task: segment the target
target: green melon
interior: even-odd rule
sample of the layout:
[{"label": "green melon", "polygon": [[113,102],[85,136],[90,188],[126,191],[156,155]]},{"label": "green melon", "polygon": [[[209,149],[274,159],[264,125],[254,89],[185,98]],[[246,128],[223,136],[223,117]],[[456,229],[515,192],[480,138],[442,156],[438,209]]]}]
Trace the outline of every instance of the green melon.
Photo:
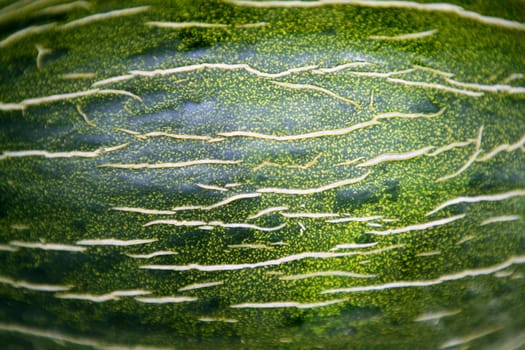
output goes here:
[{"label": "green melon", "polygon": [[525,349],[525,3],[521,0],[429,2],[345,0],[289,1],[121,1],[0,0],[0,345],[9,349]]}]

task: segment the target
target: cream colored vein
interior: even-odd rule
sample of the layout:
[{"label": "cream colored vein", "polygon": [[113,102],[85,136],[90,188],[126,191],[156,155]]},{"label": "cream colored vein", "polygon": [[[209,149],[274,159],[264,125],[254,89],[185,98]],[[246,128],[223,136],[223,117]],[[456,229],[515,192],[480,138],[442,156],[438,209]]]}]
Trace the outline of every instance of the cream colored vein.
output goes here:
[{"label": "cream colored vein", "polygon": [[18,248],[13,246],[4,244],[0,244],[0,251],[13,252],[19,251],[18,250]]},{"label": "cream colored vein", "polygon": [[398,288],[419,287],[423,287],[441,284],[445,282],[459,280],[470,277],[489,275],[509,267],[515,264],[525,264],[525,256],[514,256],[499,264],[483,268],[473,269],[469,269],[453,274],[443,275],[435,279],[426,280],[404,281],[400,281],[376,285],[358,286],[346,288],[330,289],[321,292],[321,294],[343,293],[364,292],[368,291],[385,290]]},{"label": "cream colored vein", "polygon": [[207,225],[207,223],[203,221],[193,220],[155,220],[148,222],[142,226],[146,227],[154,225],[171,225],[181,227],[195,227]]},{"label": "cream colored vein", "polygon": [[175,214],[175,211],[169,210],[160,210],[150,209],[131,207],[113,207],[112,210],[128,212],[132,212],[137,213],[149,215],[171,215]]},{"label": "cream colored vein", "polygon": [[515,80],[518,80],[524,78],[525,76],[523,73],[513,73],[501,81],[504,83],[502,84],[507,84]]},{"label": "cream colored vein", "polygon": [[413,321],[418,322],[433,321],[441,319],[441,318],[453,316],[458,314],[462,311],[459,309],[455,309],[451,310],[447,310],[422,314]]},{"label": "cream colored vein", "polygon": [[483,130],[483,126],[481,126],[479,130],[478,137],[476,140],[476,146],[475,151],[473,154],[464,165],[455,172],[448,175],[446,175],[437,179],[436,181],[439,182],[448,180],[457,176],[466,170],[474,163],[481,152],[482,152],[481,147],[481,142]]},{"label": "cream colored vein", "polygon": [[522,349],[525,344],[525,331],[522,331],[518,333],[513,333],[512,337],[503,337],[503,339],[496,345],[495,345],[498,350],[518,350]]},{"label": "cream colored vein", "polygon": [[223,200],[209,206],[202,207],[202,209],[206,210],[215,209],[215,208],[223,206],[238,200],[245,199],[256,198],[261,196],[261,194],[259,193],[243,193],[241,194],[235,195],[227,198]]},{"label": "cream colored vein", "polygon": [[357,167],[367,167],[376,165],[380,164],[384,162],[397,161],[407,160],[415,158],[428,153],[431,149],[435,148],[432,146],[428,146],[430,147],[425,147],[414,151],[403,153],[389,153],[383,154],[364,162],[357,165]]},{"label": "cream colored vein", "polygon": [[325,68],[321,68],[313,70],[312,72],[318,74],[323,74],[332,73],[350,68],[360,67],[365,66],[372,64],[373,63],[362,61],[358,61],[356,62],[352,62],[335,66],[333,67]]},{"label": "cream colored vein", "polygon": [[386,251],[402,247],[404,245],[394,245],[374,250],[364,251],[357,251],[336,253],[332,252],[307,252],[291,255],[276,259],[253,263],[233,264],[211,265],[192,264],[184,265],[143,265],[139,267],[142,269],[176,271],[184,271],[195,270],[207,272],[240,270],[245,269],[252,269],[261,267],[281,265],[285,263],[307,259],[323,259],[356,256],[377,254]]},{"label": "cream colored vein", "polygon": [[58,77],[61,79],[67,80],[86,79],[91,79],[96,77],[96,73],[90,73],[92,72],[84,73],[77,73],[73,72],[75,73],[68,73],[62,74]]},{"label": "cream colored vein", "polygon": [[52,5],[58,2],[62,2],[65,0],[19,0],[7,6],[3,7],[0,11],[0,23],[8,22],[8,21],[16,19],[20,20],[24,18],[28,19],[35,16],[41,8]]},{"label": "cream colored vein", "polygon": [[79,98],[101,94],[108,94],[121,95],[128,96],[137,100],[142,103],[143,101],[140,97],[130,92],[124,90],[106,89],[91,89],[91,90],[69,93],[53,95],[41,97],[26,99],[18,103],[0,103],[0,110],[23,110],[30,106],[34,106],[66,100],[70,100]]},{"label": "cream colored vein", "polygon": [[[244,193],[232,196],[208,206],[194,205],[196,206],[187,206],[172,208],[172,210],[162,210],[142,208],[130,207],[113,207],[112,210],[138,213],[152,215],[174,215],[177,211],[194,210],[209,210],[217,208],[228,204],[238,200],[254,198],[260,197],[262,195],[259,193]],[[206,223],[202,221],[182,221],[172,220],[172,224],[180,226],[196,226],[205,225]]]},{"label": "cream colored vein", "polygon": [[76,105],[76,108],[78,112],[82,117],[86,123],[87,124],[92,127],[96,127],[96,126],[89,118],[86,113],[84,113],[81,109],[79,105]]},{"label": "cream colored vein", "polygon": [[281,215],[287,218],[314,218],[312,219],[318,218],[339,217],[339,214],[335,213],[318,213],[302,212],[298,212],[292,213],[284,212],[286,213],[281,213]]},{"label": "cream colored vein", "polygon": [[88,10],[92,7],[88,1],[73,1],[75,2],[46,7],[42,9],[37,12],[38,15],[56,15],[66,13],[74,10],[81,9]]},{"label": "cream colored vein", "polygon": [[381,216],[381,221],[384,222],[395,222],[399,221],[399,219],[383,218]]},{"label": "cream colored vein", "polygon": [[5,48],[10,45],[31,36],[39,34],[50,30],[56,28],[56,23],[50,23],[48,24],[31,26],[18,31],[8,36],[1,41],[0,42],[0,49]]},{"label": "cream colored vein", "polygon": [[433,250],[435,251],[430,251],[418,253],[415,255],[418,257],[423,257],[439,255],[441,254],[441,251],[439,250]]},{"label": "cream colored vein", "polygon": [[293,275],[283,276],[278,279],[283,280],[299,280],[318,277],[338,277],[361,278],[373,278],[376,276],[374,275],[361,274],[357,273],[344,271],[319,271],[315,272]]},{"label": "cream colored vein", "polygon": [[166,137],[175,139],[186,140],[194,140],[212,142],[216,142],[221,141],[224,139],[203,135],[197,135],[179,134],[175,134],[164,132],[154,131],[156,132],[151,132],[144,134],[140,135],[146,138],[151,137]]},{"label": "cream colored vein", "polygon": [[434,68],[418,65],[414,65],[414,67],[418,70],[429,72],[433,74],[439,75],[448,78],[450,78],[454,76],[454,74],[449,72],[442,71]]},{"label": "cream colored vein", "polygon": [[455,148],[465,147],[470,145],[476,142],[476,140],[474,139],[469,139],[468,141],[460,142],[455,142],[438,148],[432,152],[427,154],[427,156],[431,156],[432,157],[440,154],[441,153],[446,152]]},{"label": "cream colored vein", "polygon": [[320,153],[316,156],[310,161],[303,165],[294,164],[290,165],[282,165],[277,163],[266,161],[264,161],[259,165],[253,168],[254,171],[257,171],[265,167],[284,167],[292,169],[298,169],[305,170],[310,168],[314,166],[322,155],[322,153]]},{"label": "cream colored vein", "polygon": [[176,134],[165,132],[158,131],[150,132],[142,134],[136,131],[135,131],[120,128],[116,130],[122,131],[135,136],[140,139],[146,139],[152,137],[164,137],[171,138],[179,140],[192,140],[199,141],[216,142],[221,141],[224,139],[203,135]]},{"label": "cream colored vein", "polygon": [[196,206],[185,206],[175,207],[171,209],[176,212],[179,211],[185,211],[194,210],[198,210],[203,208],[204,207],[200,206],[194,205]]},{"label": "cream colored vein", "polygon": [[91,23],[109,19],[138,14],[149,10],[151,6],[138,6],[140,7],[129,8],[117,10],[113,10],[108,12],[95,14],[72,21],[62,25],[62,29],[68,29],[84,25]]},{"label": "cream colored vein", "polygon": [[414,86],[418,87],[434,89],[460,94],[472,97],[479,97],[484,95],[484,93],[480,92],[473,91],[460,89],[451,87],[437,83],[432,83],[416,81],[409,81],[401,79],[393,78],[387,78],[387,80],[394,83],[398,83],[409,86]]},{"label": "cream colored vein", "polygon": [[512,276],[514,273],[514,271],[513,270],[510,270],[506,271],[500,271],[495,273],[494,276],[498,278],[504,278]]},{"label": "cream colored vein", "polygon": [[12,241],[8,244],[17,247],[33,249],[49,250],[58,251],[81,252],[86,250],[86,248],[71,245],[50,243],[32,242]]},{"label": "cream colored vein", "polygon": [[36,150],[14,151],[4,151],[0,156],[0,160],[11,158],[23,157],[36,156],[41,156],[47,158],[94,158],[106,153],[108,153],[119,150],[130,145],[127,143],[121,145],[99,149],[92,151],[81,151],[59,152],[51,152],[43,150]]},{"label": "cream colored vein", "polygon": [[357,108],[361,108],[359,104],[354,101],[339,95],[325,88],[310,84],[296,84],[274,81],[271,82],[274,84],[283,87],[299,90],[310,90],[317,91],[339,100],[352,105]]},{"label": "cream colored vein", "polygon": [[173,303],[192,302],[197,300],[199,299],[195,297],[181,296],[167,296],[163,297],[137,297],[134,299],[141,303],[156,304],[166,304]]},{"label": "cream colored vein", "polygon": [[38,337],[50,340],[58,344],[68,343],[101,350],[174,350],[173,348],[138,345],[131,345],[110,344],[98,341],[91,338],[85,338],[67,335],[65,334],[46,330],[38,328],[33,328],[13,323],[0,323],[0,330],[8,332],[14,332],[33,337]]},{"label": "cream colored vein", "polygon": [[465,214],[462,214],[454,216],[448,218],[437,220],[420,224],[411,225],[404,227],[395,229],[391,229],[383,231],[379,231],[373,230],[365,233],[380,235],[387,235],[403,233],[413,231],[420,231],[439,226],[447,224],[463,218],[465,217]]},{"label": "cream colored vein", "polygon": [[[449,78],[455,75],[453,73],[445,72],[435,69],[423,66],[415,65],[411,68],[408,68],[403,70],[387,72],[361,71],[348,71],[347,74],[359,77],[383,78],[387,78],[398,75],[402,75],[414,72],[418,70],[425,71],[435,74],[443,76]],[[311,71],[316,74],[324,74],[336,72],[344,69],[369,65],[374,63],[364,62],[355,62],[328,68],[322,68]],[[372,91],[371,101],[370,105],[372,110],[373,106],[373,93]]]},{"label": "cream colored vein", "polygon": [[301,72],[309,71],[317,68],[317,66],[307,66],[295,68],[276,73],[271,73],[263,72],[252,67],[247,64],[237,64],[215,63],[203,63],[201,64],[197,64],[172,68],[168,69],[148,71],[135,70],[130,72],[133,76],[145,76],[150,77],[168,75],[179,73],[183,73],[196,71],[204,69],[234,70],[244,70],[259,77],[268,78],[278,78]]},{"label": "cream colored vein", "polygon": [[520,149],[524,152],[525,152],[525,135],[519,140],[513,144],[503,144],[496,147],[490,151],[483,155],[479,157],[475,160],[480,162],[489,160],[498,154],[505,151],[506,152],[511,152]]},{"label": "cream colored vein", "polygon": [[300,189],[278,188],[261,188],[256,191],[262,193],[286,194],[289,195],[307,195],[327,191],[336,188],[348,185],[357,183],[365,179],[370,173],[369,171],[361,176],[354,178],[343,180],[325,185],[320,187],[307,189]]},{"label": "cream colored vein", "polygon": [[127,246],[140,245],[152,243],[158,241],[158,239],[139,239],[131,240],[109,239],[92,239],[90,240],[83,240],[76,242],[77,245],[94,246]]},{"label": "cream colored vein", "polygon": [[239,131],[225,132],[219,133],[220,136],[229,137],[244,137],[261,139],[277,141],[295,141],[321,137],[334,136],[338,136],[347,134],[357,130],[380,124],[377,120],[372,120],[366,122],[360,123],[347,128],[329,130],[325,130],[321,131],[303,134],[285,136],[269,135],[255,132],[245,131]]},{"label": "cream colored vein", "polygon": [[294,169],[298,169],[305,170],[310,168],[314,166],[318,161],[323,154],[324,153],[319,153],[310,161],[302,165],[297,165],[293,164],[291,165],[286,165],[286,167]]},{"label": "cream colored vein", "polygon": [[[25,6],[29,5],[29,6],[33,5],[34,7],[34,3],[39,1],[31,0],[19,0],[5,6],[0,9],[0,14],[8,14],[15,11],[18,11]],[[4,4],[7,1],[3,1]]]},{"label": "cream colored vein", "polygon": [[349,71],[345,73],[347,74],[359,77],[383,78],[388,78],[392,76],[408,74],[417,70],[416,68],[411,68],[403,70],[388,72],[380,72],[358,71]]},{"label": "cream colored vein", "polygon": [[124,75],[112,77],[96,82],[92,85],[94,87],[128,80],[142,76],[151,77],[198,71],[205,69],[232,70],[244,70],[249,73],[262,78],[278,78],[297,73],[309,71],[316,69],[318,66],[307,66],[295,68],[292,68],[288,70],[276,73],[269,73],[258,70],[246,64],[207,63],[203,63],[201,64],[197,64],[166,69],[159,69],[150,71],[136,70],[130,72]]},{"label": "cream colored vein", "polygon": [[480,226],[488,225],[488,224],[504,222],[515,221],[519,220],[522,218],[518,215],[505,215],[503,216],[497,216],[493,217],[483,220],[480,224]]},{"label": "cream colored vein", "polygon": [[233,249],[273,249],[273,247],[262,244],[235,244],[233,245],[228,245],[228,248]]},{"label": "cream colored vein", "polygon": [[[21,102],[20,101],[20,105],[25,106],[37,105],[46,103],[72,99],[89,96],[96,94],[114,93],[119,94],[130,95],[130,93],[126,91],[122,90],[104,89],[92,89],[85,91],[53,95],[41,97],[26,99]],[[132,95],[135,98],[142,101],[138,96]]]},{"label": "cream colored vein", "polygon": [[473,83],[467,83],[461,82],[451,79],[446,79],[447,82],[453,85],[459,86],[461,87],[484,91],[491,92],[502,92],[510,94],[525,94],[525,87],[515,87],[508,85],[504,85],[500,84],[496,85],[488,85]]},{"label": "cream colored vein", "polygon": [[170,225],[182,227],[198,227],[206,229],[213,229],[214,227],[251,229],[264,232],[268,232],[277,231],[285,227],[287,224],[282,224],[277,226],[271,227],[263,227],[256,225],[245,223],[225,223],[218,221],[206,222],[202,221],[198,221],[160,220],[154,220],[142,225],[145,227],[156,225]]},{"label": "cream colored vein", "polygon": [[115,77],[111,77],[103,80],[98,81],[92,84],[92,87],[96,87],[109,84],[125,81],[132,79],[136,76],[131,74],[127,74],[125,75]]},{"label": "cream colored vein", "polygon": [[170,22],[154,21],[150,21],[145,23],[146,26],[162,28],[174,29],[197,28],[227,28],[230,26],[227,24],[216,23],[194,22]]},{"label": "cream colored vein", "polygon": [[[113,210],[123,211],[127,212],[144,214],[149,215],[172,215],[179,211],[194,210],[205,209],[206,207],[199,205],[189,205],[191,206],[177,207],[171,209],[173,210],[168,210],[148,209],[144,208],[122,207],[116,207],[110,208]],[[199,223],[203,223],[200,220]]]},{"label": "cream colored vein", "polygon": [[9,226],[11,227],[9,228],[16,230],[26,230],[30,229],[30,227],[29,225],[21,224],[13,224]]},{"label": "cream colored vein", "polygon": [[436,28],[431,30],[414,33],[404,34],[393,36],[385,36],[381,35],[375,36],[370,36],[369,39],[376,40],[394,41],[415,40],[423,38],[426,38],[435,34],[439,32]]},{"label": "cream colored vein", "polygon": [[212,287],[222,285],[224,284],[224,281],[215,281],[217,282],[212,282],[198,283],[192,284],[182,287],[178,289],[179,292],[193,290],[199,289]]},{"label": "cream colored vein", "polygon": [[271,207],[264,209],[260,211],[255,214],[248,217],[248,220],[253,220],[262,216],[275,212],[282,211],[290,209],[289,208],[285,206],[279,206],[275,207]]},{"label": "cream colored vein", "polygon": [[238,6],[263,7],[315,7],[331,5],[351,5],[367,7],[390,8],[412,9],[420,11],[435,12],[440,12],[454,14],[460,17],[470,19],[485,24],[503,27],[518,30],[525,30],[525,24],[518,22],[496,17],[486,16],[476,12],[467,10],[459,6],[446,3],[421,3],[409,1],[395,1],[353,0],[338,0],[294,1],[264,1],[242,0],[225,0]]},{"label": "cream colored vein", "polygon": [[363,222],[375,220],[383,218],[381,217],[383,216],[379,216],[375,215],[377,216],[356,217],[347,217],[335,219],[326,220],[327,223],[336,223],[355,222]]},{"label": "cream colored vein", "polygon": [[201,28],[254,28],[263,27],[269,24],[265,22],[251,23],[232,25],[232,24],[197,22],[171,22],[155,21],[145,22],[146,26],[171,29]]},{"label": "cream colored vein", "polygon": [[330,251],[335,251],[343,249],[359,249],[372,247],[378,244],[378,242],[373,242],[371,243],[353,243],[339,244],[335,246],[336,247],[330,249]]},{"label": "cream colored vein", "polygon": [[42,65],[43,59],[45,56],[51,54],[53,51],[51,49],[43,47],[42,45],[37,44],[36,46],[37,52],[37,56],[36,61],[37,69],[41,69]]},{"label": "cream colored vein", "polygon": [[476,161],[476,159],[481,152],[481,150],[477,150],[462,167],[455,172],[451,174],[441,177],[436,180],[438,182],[445,181],[452,178],[456,177],[467,169]]},{"label": "cream colored vein", "polygon": [[210,185],[198,183],[195,185],[203,189],[217,191],[221,192],[225,192],[229,190],[228,188],[220,187],[221,186]]},{"label": "cream colored vein", "polygon": [[326,130],[323,130],[309,133],[283,136],[271,135],[247,131],[241,131],[223,132],[218,134],[219,136],[230,137],[243,137],[263,139],[277,141],[296,141],[314,138],[332,136],[338,136],[345,135],[354,131],[380,124],[379,120],[394,118],[431,118],[441,116],[445,110],[444,108],[435,113],[412,113],[390,112],[379,114],[372,119],[368,121],[356,124],[346,128]]},{"label": "cream colored vein", "polygon": [[360,157],[350,160],[335,164],[335,166],[342,166],[351,165],[356,163],[365,158],[363,157]]},{"label": "cream colored vein", "polygon": [[150,259],[159,256],[175,255],[179,253],[172,251],[157,251],[149,254],[124,254],[127,256],[136,259]]},{"label": "cream colored vein", "polygon": [[118,300],[122,297],[131,297],[151,294],[151,292],[142,290],[118,290],[108,293],[99,295],[91,294],[78,294],[74,293],[58,294],[54,295],[58,298],[63,299],[70,299],[88,301],[99,303],[114,300]]},{"label": "cream colored vein", "polygon": [[236,319],[222,318],[204,317],[197,319],[202,322],[219,322],[232,323],[236,323],[239,321]]},{"label": "cream colored vein", "polygon": [[461,345],[470,343],[470,342],[479,338],[484,337],[491,334],[503,329],[503,326],[496,326],[488,328],[463,336],[464,337],[458,337],[450,339],[441,345],[439,349],[444,349],[454,347]]},{"label": "cream colored vein", "polygon": [[3,276],[0,275],[0,284],[6,284],[14,288],[19,288],[37,291],[52,292],[64,291],[69,290],[73,286],[64,285],[60,285],[44,284],[28,282],[23,280],[15,280],[9,277]]},{"label": "cream colored vein", "polygon": [[227,223],[223,224],[217,225],[226,228],[240,228],[251,229],[266,232],[271,232],[280,230],[286,226],[286,224],[284,223],[280,225],[272,227],[263,227],[256,225],[244,223]]},{"label": "cream colored vein", "polygon": [[475,236],[471,235],[467,235],[469,236],[466,236],[462,238],[458,241],[457,240],[456,245],[460,245],[466,242],[475,238]]},{"label": "cream colored vein", "polygon": [[136,136],[137,138],[141,139],[145,139],[140,132],[135,131],[123,128],[115,128],[116,131],[118,131],[126,133],[130,135]]},{"label": "cream colored vein", "polygon": [[241,161],[228,160],[206,159],[197,160],[172,163],[144,163],[132,164],[114,163],[110,163],[100,164],[99,167],[115,168],[124,169],[151,169],[174,168],[179,168],[200,165],[233,165],[241,163]]}]

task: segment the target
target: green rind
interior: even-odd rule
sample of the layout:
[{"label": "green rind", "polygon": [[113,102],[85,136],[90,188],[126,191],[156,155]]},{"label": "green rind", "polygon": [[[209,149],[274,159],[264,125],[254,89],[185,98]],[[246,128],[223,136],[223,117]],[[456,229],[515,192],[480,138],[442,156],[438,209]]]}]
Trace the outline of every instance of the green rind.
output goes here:
[{"label": "green rind", "polygon": [[[507,77],[524,72],[525,34],[522,1],[492,2],[476,5],[458,3],[464,10],[519,23],[517,28],[488,23],[449,12],[339,4],[314,7],[252,7],[233,2],[179,1],[170,7],[152,0],[150,9],[68,28],[67,23],[94,14],[124,8],[117,2],[105,1],[52,16],[38,14],[38,9],[0,13],[4,38],[29,26],[56,22],[56,26],[0,48],[0,153],[0,260],[1,272],[0,340],[14,350],[33,346],[74,348],[108,348],[111,344],[182,348],[389,349],[445,348],[462,341],[474,348],[506,348],[525,343],[523,310],[525,161],[522,141],[525,134],[523,76],[504,82]],[[147,290],[154,296],[198,297],[197,301],[172,304],[144,304],[130,296],[103,302],[58,298],[65,293],[33,291],[19,281],[71,287],[66,293],[101,295],[119,290]],[[155,77],[143,76],[99,86],[137,95],[94,95],[49,102],[26,102],[33,98],[93,90],[93,83],[137,70],[150,71],[207,63],[212,66]],[[82,240],[111,238],[123,240],[156,239],[153,243],[127,247],[88,247],[82,252],[50,251],[18,247],[16,241],[66,244],[79,248]],[[379,215],[394,220],[373,228],[365,223],[328,223],[329,218],[291,218],[287,213],[328,213],[364,217]],[[158,219],[251,224],[267,228],[286,226],[269,232],[252,228],[216,227],[212,230],[159,224],[143,226]],[[277,260],[303,253],[326,253],[340,243],[374,243],[354,256]],[[123,144],[127,146],[91,157],[49,158],[38,156],[15,157],[9,151],[91,152]],[[166,169],[118,169],[115,164],[179,163],[208,158],[231,162]],[[425,280],[428,286],[409,286],[378,291],[323,293],[334,289],[394,283]],[[141,268],[145,265],[181,265],[230,266],[230,271],[158,271]],[[228,28],[160,28],[144,25],[150,21],[192,22],[228,24]],[[293,302],[299,305],[341,299],[345,301],[305,310],[290,304],[268,309],[231,307],[249,303]],[[321,276],[287,281],[279,277],[324,271],[343,271],[376,276],[372,278]],[[205,136],[225,139],[217,142],[134,135],[124,130]],[[306,66],[326,68],[357,61],[371,64],[320,75],[313,67],[281,76],[266,76]],[[406,154],[434,146],[417,157],[367,166],[365,162],[385,153]],[[177,211],[172,215],[157,215],[114,210],[119,207],[165,210],[192,205],[211,208]],[[447,200],[462,197],[496,196],[507,193],[509,198],[454,204],[427,216]],[[435,85],[428,87],[351,72],[392,72],[415,68],[412,72],[392,78]],[[422,32],[437,30],[427,37],[394,41],[372,38]],[[136,260],[125,254],[145,254],[161,250],[175,250],[177,254]],[[318,189],[316,194],[256,192],[265,189]],[[437,321],[415,322],[420,315],[445,311],[452,314]],[[356,125],[356,130],[340,135],[312,137],[314,132],[339,130]],[[236,131],[278,136],[283,140],[235,136],[227,134]],[[186,285],[217,281],[224,284],[179,292]],[[432,156],[428,155],[440,147],[466,141],[466,145]],[[247,220],[262,209],[284,206],[288,209]],[[474,155],[482,158],[506,143],[509,149],[468,165]],[[515,220],[481,225],[487,218],[513,215]],[[255,196],[212,207],[229,197],[247,193]],[[62,79],[67,73],[95,73],[94,78]],[[225,187],[233,182],[240,184],[225,191],[202,188],[195,184]],[[204,317],[235,319],[236,323],[199,321]],[[386,112],[411,113],[413,118],[401,115],[371,120]],[[449,218],[451,222],[427,228],[415,226]],[[37,68],[37,45],[52,51],[42,56]],[[265,245],[273,249],[229,247],[241,244]],[[328,185],[363,176],[362,180],[344,185]],[[488,91],[497,84],[508,86],[506,91]],[[387,236],[368,232],[395,230]],[[252,28],[235,27],[251,23],[260,24]],[[126,8],[145,4],[128,2]],[[448,81],[443,72],[455,74]],[[479,85],[461,86],[453,81]],[[253,264],[235,270],[237,264]],[[304,135],[287,141],[289,135]],[[374,254],[362,253],[387,248]]]}]

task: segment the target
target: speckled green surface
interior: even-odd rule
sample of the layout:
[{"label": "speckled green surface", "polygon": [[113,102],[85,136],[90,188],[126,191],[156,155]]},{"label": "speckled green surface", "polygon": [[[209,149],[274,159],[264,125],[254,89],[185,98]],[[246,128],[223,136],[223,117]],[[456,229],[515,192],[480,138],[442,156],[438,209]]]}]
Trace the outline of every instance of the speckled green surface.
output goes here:
[{"label": "speckled green surface", "polygon": [[[521,1],[455,1],[437,7],[430,2],[349,1],[331,2],[172,1],[170,7],[161,1],[21,1],[0,1],[0,14],[0,343],[6,349],[435,349],[523,349],[525,345],[525,77],[525,4]],[[174,254],[136,257],[166,250]],[[149,22],[170,22],[170,29]]]}]

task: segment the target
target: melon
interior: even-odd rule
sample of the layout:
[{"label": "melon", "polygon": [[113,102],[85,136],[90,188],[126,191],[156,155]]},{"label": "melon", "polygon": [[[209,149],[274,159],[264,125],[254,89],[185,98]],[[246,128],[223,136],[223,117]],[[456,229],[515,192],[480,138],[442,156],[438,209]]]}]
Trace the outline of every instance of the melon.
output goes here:
[{"label": "melon", "polygon": [[436,2],[351,0],[275,1],[238,0],[118,1],[0,1],[0,342],[3,349],[521,349],[525,344],[525,6],[521,0]]}]

